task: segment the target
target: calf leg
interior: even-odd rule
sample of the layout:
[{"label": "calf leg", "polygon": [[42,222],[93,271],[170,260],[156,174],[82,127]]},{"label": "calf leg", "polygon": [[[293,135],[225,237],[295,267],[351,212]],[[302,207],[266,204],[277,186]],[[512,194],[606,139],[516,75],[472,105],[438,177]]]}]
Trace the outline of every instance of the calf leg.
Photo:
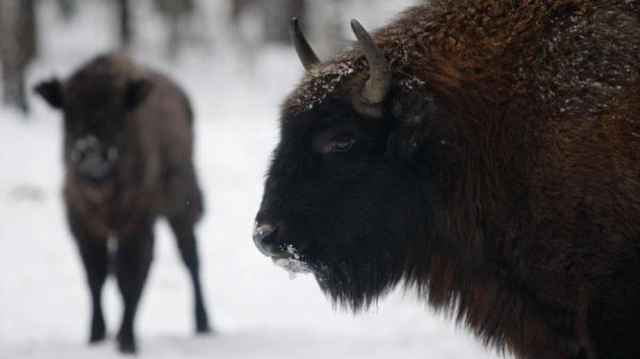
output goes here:
[{"label": "calf leg", "polygon": [[122,353],[136,353],[136,346],[134,334],[134,320],[138,305],[149,270],[153,254],[153,245],[154,239],[152,229],[152,223],[146,223],[138,228],[133,235],[124,237],[119,239],[116,260],[116,272],[118,283],[124,302],[124,311],[121,325],[118,336],[119,348]]},{"label": "calf leg", "polygon": [[98,342],[104,339],[106,335],[106,328],[102,309],[101,298],[102,289],[108,273],[108,255],[107,242],[106,238],[97,238],[89,236],[77,236],[77,240],[82,260],[86,273],[92,299],[92,314],[90,338],[90,343]]},{"label": "calf leg", "polygon": [[194,291],[195,308],[196,330],[199,333],[206,333],[211,331],[207,313],[204,303],[199,272],[199,262],[196,239],[194,232],[194,222],[185,216],[170,218],[169,220],[171,227],[176,237],[177,242],[183,261],[187,268],[191,277]]}]

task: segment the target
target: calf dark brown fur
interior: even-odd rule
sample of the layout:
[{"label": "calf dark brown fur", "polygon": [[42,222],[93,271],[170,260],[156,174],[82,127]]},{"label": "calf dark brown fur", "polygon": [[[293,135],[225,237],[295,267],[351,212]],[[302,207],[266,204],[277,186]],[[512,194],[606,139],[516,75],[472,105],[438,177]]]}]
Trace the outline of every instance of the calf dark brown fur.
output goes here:
[{"label": "calf dark brown fur", "polygon": [[272,258],[305,262],[324,290],[335,300],[358,309],[369,305],[400,282],[417,287],[431,305],[454,314],[485,342],[529,359],[640,359],[640,2],[631,0],[515,0],[433,0],[430,5],[410,9],[395,22],[373,33],[372,41],[357,22],[352,25],[359,40],[353,49],[321,64],[293,25],[293,35],[307,72],[300,86],[284,102],[281,121],[281,139],[270,168],[253,239],[261,251]]},{"label": "calf dark brown fur", "polygon": [[[64,196],[70,228],[77,242],[86,271],[93,302],[90,343],[105,339],[106,330],[101,307],[101,290],[110,270],[114,270],[124,302],[124,313],[118,337],[120,351],[135,352],[136,348],[133,326],[136,310],[151,263],[154,242],[153,225],[159,216],[167,218],[174,233],[183,259],[190,273],[194,286],[196,327],[198,332],[208,332],[209,328],[199,277],[199,264],[194,226],[203,213],[203,204],[192,161],[193,143],[192,109],[184,92],[169,79],[159,74],[138,68],[126,57],[119,55],[105,55],[96,58],[81,68],[65,81],[54,79],[40,83],[35,89],[51,106],[62,111],[64,115],[64,151],[65,173]],[[116,238],[115,259],[111,260],[107,239]]]}]

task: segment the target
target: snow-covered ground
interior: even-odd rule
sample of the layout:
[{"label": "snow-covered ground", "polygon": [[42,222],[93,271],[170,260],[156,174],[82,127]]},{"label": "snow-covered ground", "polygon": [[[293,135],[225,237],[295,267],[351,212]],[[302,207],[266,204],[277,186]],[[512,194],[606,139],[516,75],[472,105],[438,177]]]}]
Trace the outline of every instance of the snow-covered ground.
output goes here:
[{"label": "snow-covered ground", "polygon": [[[160,36],[154,30],[143,34],[135,58],[165,71],[178,80],[192,97],[197,117],[196,161],[208,211],[198,230],[206,297],[216,334],[197,338],[192,333],[193,322],[189,281],[165,222],[158,222],[156,256],[137,318],[137,331],[142,358],[392,358],[477,359],[498,357],[477,344],[469,334],[427,309],[412,293],[394,292],[370,312],[356,315],[333,308],[310,276],[299,276],[294,280],[255,249],[251,239],[252,222],[261,197],[262,183],[270,152],[277,140],[277,112],[279,102],[302,73],[291,48],[273,48],[259,51],[260,60],[253,71],[246,70],[236,56],[221,54],[222,45],[191,51],[176,64],[165,63],[159,55]],[[27,119],[5,108],[0,108],[0,334],[0,358],[22,359],[67,358],[117,358],[114,341],[92,347],[87,346],[90,305],[83,270],[66,226],[61,199],[61,118],[37,99],[32,98],[32,113]],[[73,25],[61,24],[46,1],[40,14],[43,51],[29,73],[29,84],[53,74],[64,75],[96,53],[108,49],[114,40],[105,29],[109,21],[104,2],[93,3]],[[110,336],[118,326],[122,304],[113,279],[107,283],[104,302]],[[141,25],[153,30],[155,17],[140,18]],[[409,1],[392,1],[399,7]],[[386,17],[376,14],[380,22]]]}]

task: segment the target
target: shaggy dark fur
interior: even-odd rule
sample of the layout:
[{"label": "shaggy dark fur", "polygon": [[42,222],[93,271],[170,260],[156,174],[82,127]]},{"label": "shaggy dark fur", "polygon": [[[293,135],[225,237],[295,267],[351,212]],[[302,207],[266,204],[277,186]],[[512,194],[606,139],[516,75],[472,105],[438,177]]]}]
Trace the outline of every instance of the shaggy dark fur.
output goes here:
[{"label": "shaggy dark fur", "polygon": [[[187,97],[176,85],[164,76],[140,69],[121,55],[104,55],[92,60],[63,82],[54,79],[40,83],[35,89],[50,105],[64,113],[64,157],[66,170],[64,196],[71,231],[76,239],[86,271],[93,301],[93,313],[90,342],[104,340],[106,332],[100,300],[102,287],[110,269],[115,271],[124,302],[124,313],[118,337],[121,352],[132,352],[136,350],[133,326],[134,317],[151,262],[154,241],[153,226],[159,215],[167,218],[176,237],[179,249],[193,281],[195,301],[196,328],[198,332],[210,331],[200,285],[198,258],[194,226],[203,213],[202,201],[192,161],[193,143],[191,108]],[[115,237],[117,241],[113,268],[109,268],[111,260],[107,242],[110,237]]]},{"label": "shaggy dark fur", "polygon": [[393,76],[391,89],[383,105],[372,107],[360,103],[360,93],[368,76],[368,67],[359,46],[311,69],[283,105],[280,140],[269,171],[262,205],[257,217],[258,227],[266,223],[276,230],[271,247],[259,246],[267,254],[279,259],[296,250],[295,256],[308,264],[322,287],[334,300],[358,309],[368,306],[399,283],[417,287],[429,303],[454,315],[485,342],[529,359],[640,359],[640,1],[537,0],[434,0],[430,6],[413,8],[373,36],[389,62]]}]

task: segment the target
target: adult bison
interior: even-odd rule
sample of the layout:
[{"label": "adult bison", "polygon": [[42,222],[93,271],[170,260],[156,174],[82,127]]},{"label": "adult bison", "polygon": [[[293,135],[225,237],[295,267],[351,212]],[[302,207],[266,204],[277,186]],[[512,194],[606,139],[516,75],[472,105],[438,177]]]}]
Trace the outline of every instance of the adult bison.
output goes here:
[{"label": "adult bison", "polygon": [[431,305],[454,314],[487,344],[506,349],[521,358],[640,359],[640,107],[640,1],[541,0],[537,1],[433,0],[429,6],[411,8],[395,22],[370,35],[355,21],[351,24],[358,40],[353,49],[321,64],[293,21],[291,34],[307,72],[299,87],[289,96],[282,108],[280,142],[274,153],[254,234],[255,245],[268,257],[301,261],[315,274],[321,287],[336,301],[358,309],[368,306],[399,283],[417,287]]},{"label": "adult bison", "polygon": [[[125,56],[110,54],[95,58],[63,82],[54,79],[40,83],[35,90],[53,107],[64,113],[64,151],[65,175],[64,196],[70,229],[77,242],[86,271],[93,303],[90,343],[105,339],[105,326],[101,305],[101,291],[109,270],[114,270],[124,302],[124,313],[118,337],[120,351],[135,352],[136,346],[133,328],[134,317],[151,262],[154,239],[153,226],[158,216],[166,216],[175,235],[183,259],[190,273],[194,286],[196,327],[198,332],[210,331],[201,290],[198,259],[194,226],[203,212],[203,204],[192,161],[193,143],[191,107],[186,96],[178,86],[164,76],[138,68]],[[111,261],[108,240],[111,236],[116,238],[115,260]]]}]

